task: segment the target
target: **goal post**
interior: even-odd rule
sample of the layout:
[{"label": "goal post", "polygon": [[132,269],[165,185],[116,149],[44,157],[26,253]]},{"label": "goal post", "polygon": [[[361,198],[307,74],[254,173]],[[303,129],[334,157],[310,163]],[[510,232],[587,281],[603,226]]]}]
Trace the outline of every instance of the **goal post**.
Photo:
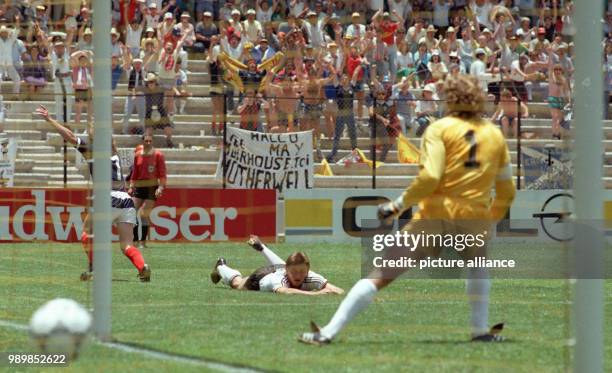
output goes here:
[{"label": "goal post", "polygon": [[[581,1],[576,5],[574,22],[578,30],[574,39],[575,44],[574,129],[575,138],[574,147],[574,165],[575,171],[573,180],[575,199],[575,215],[577,223],[574,244],[574,258],[579,269],[603,262],[604,239],[602,222],[603,216],[603,124],[602,120],[603,94],[602,76],[603,72],[601,42],[603,34],[602,20],[603,12],[603,1],[594,1]],[[575,283],[574,302],[575,351],[574,372],[603,372],[603,317],[604,313],[603,294],[603,276],[598,279],[586,279],[582,276]]]},{"label": "goal post", "polygon": [[93,286],[94,322],[93,327],[95,335],[101,340],[109,341],[111,337],[111,264],[112,254],[111,205],[110,193],[111,187],[111,167],[110,163],[112,126],[111,69],[111,42],[110,38],[111,26],[111,0],[97,0],[92,2],[94,31],[93,36],[94,55],[93,74],[94,81],[93,100],[95,123],[95,134],[93,144],[94,173],[93,193],[95,197],[93,201],[94,212],[92,216],[94,238],[93,242],[94,252],[93,261],[94,273]]}]

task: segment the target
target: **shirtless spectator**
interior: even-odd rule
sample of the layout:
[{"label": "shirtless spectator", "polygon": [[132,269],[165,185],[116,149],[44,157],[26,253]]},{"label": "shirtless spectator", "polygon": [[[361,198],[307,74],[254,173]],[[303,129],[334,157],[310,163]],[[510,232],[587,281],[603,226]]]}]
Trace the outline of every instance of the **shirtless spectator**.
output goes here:
[{"label": "shirtless spectator", "polygon": [[324,100],[323,86],[332,82],[335,78],[335,69],[329,64],[329,68],[332,74],[326,78],[321,78],[317,69],[313,66],[307,67],[305,80],[300,78],[302,74],[298,74],[298,80],[302,85],[302,89],[304,109],[304,113],[300,127],[301,131],[313,130],[313,147],[315,148],[316,156],[320,161],[323,157],[319,144],[320,136],[320,121],[322,114],[322,104]]},{"label": "shirtless spectator", "polygon": [[563,111],[566,103],[571,102],[571,92],[568,79],[562,65],[554,63],[552,48],[548,47],[549,61],[549,66],[548,77],[549,81],[548,98],[548,106],[549,106],[552,119],[552,138],[561,139],[561,124],[563,120]]},{"label": "shirtless spectator", "polygon": [[518,138],[518,117],[527,118],[529,114],[527,105],[521,101],[519,110],[518,98],[512,96],[512,94],[507,88],[501,91],[501,97],[496,110],[492,117],[495,120],[499,120],[504,135],[509,138]]},{"label": "shirtless spectator", "polygon": [[298,107],[301,89],[299,84],[295,82],[294,77],[287,73],[287,67],[285,72],[282,76],[280,81],[272,83],[267,86],[268,97],[272,98],[274,102],[270,114],[273,124],[269,132],[294,132],[296,127],[296,121],[295,114]]}]

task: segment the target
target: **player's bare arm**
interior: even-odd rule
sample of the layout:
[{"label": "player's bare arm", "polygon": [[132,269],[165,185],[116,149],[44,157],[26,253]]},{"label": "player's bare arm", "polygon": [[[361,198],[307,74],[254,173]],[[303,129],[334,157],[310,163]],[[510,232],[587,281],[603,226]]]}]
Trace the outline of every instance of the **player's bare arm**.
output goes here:
[{"label": "player's bare arm", "polygon": [[75,145],[77,144],[77,138],[71,130],[67,128],[51,117],[46,106],[41,105],[36,109],[36,113],[38,114],[54,127],[55,131],[61,135],[63,139],[72,144]]}]

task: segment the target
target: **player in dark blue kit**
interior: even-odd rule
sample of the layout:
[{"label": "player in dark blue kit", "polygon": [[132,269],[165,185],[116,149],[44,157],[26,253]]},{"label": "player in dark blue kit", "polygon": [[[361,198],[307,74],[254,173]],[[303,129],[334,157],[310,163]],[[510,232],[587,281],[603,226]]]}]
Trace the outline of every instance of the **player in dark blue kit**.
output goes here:
[{"label": "player in dark blue kit", "polygon": [[[111,198],[113,223],[116,227],[119,234],[119,238],[122,251],[137,269],[139,279],[144,282],[149,282],[151,277],[151,271],[149,267],[145,262],[140,252],[133,244],[133,228],[136,223],[136,210],[131,197],[124,191],[125,187],[125,183],[121,169],[120,160],[117,154],[116,144],[113,139],[111,160],[112,172],[112,185]],[[93,161],[92,152],[92,145],[89,139],[77,137],[72,131],[50,117],[48,110],[43,106],[41,106],[35,111],[40,115],[69,143],[75,146],[88,162],[92,176]],[[87,235],[85,227],[81,238],[87,255],[89,260],[89,265],[88,272],[84,272],[81,276],[81,280],[88,280],[92,278],[92,272],[93,252],[91,246],[92,235]],[[87,225],[88,218],[86,218],[85,226]],[[89,133],[92,138],[94,133]]]}]

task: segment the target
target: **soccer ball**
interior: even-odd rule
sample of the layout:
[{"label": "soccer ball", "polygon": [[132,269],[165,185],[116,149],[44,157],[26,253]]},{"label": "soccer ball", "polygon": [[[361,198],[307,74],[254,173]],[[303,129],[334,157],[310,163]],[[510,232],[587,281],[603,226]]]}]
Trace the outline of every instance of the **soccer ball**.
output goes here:
[{"label": "soccer ball", "polygon": [[92,323],[92,319],[90,313],[85,308],[72,299],[58,298],[45,303],[33,314],[29,326],[30,335],[35,345],[41,352],[49,354],[66,354],[68,360],[72,360],[76,359],[87,338]]}]

